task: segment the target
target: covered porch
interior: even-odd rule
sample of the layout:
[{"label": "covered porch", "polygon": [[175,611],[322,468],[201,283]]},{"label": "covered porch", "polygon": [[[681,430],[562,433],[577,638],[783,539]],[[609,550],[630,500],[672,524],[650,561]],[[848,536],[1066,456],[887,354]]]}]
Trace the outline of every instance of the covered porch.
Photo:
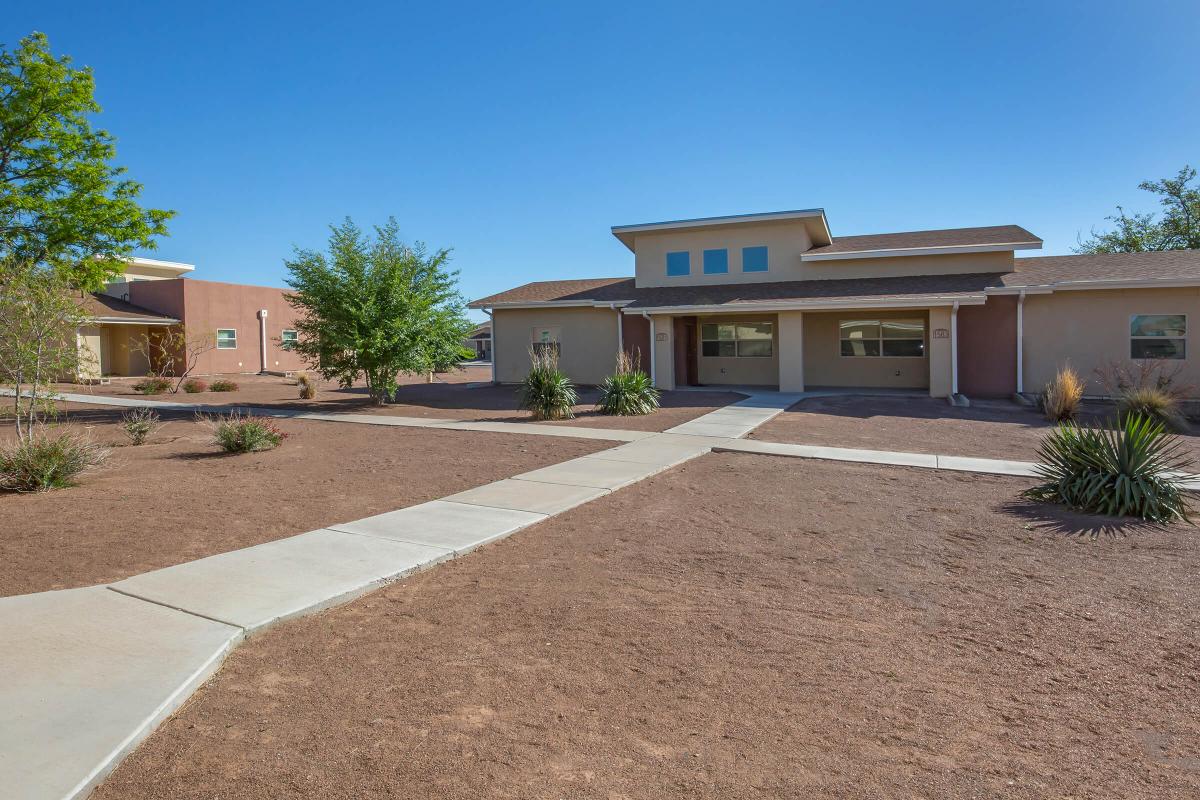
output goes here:
[{"label": "covered porch", "polygon": [[151,365],[139,344],[154,332],[179,323],[177,319],[165,316],[107,295],[92,295],[84,301],[84,309],[89,313],[90,321],[78,329],[76,335],[79,354],[79,365],[74,379],[78,382],[93,382],[110,377],[142,377],[149,373]]}]

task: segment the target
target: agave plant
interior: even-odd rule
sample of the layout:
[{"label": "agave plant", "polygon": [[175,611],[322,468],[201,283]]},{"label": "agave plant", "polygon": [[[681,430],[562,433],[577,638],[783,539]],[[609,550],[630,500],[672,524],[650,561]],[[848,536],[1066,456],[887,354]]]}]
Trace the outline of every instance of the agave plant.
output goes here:
[{"label": "agave plant", "polygon": [[1040,463],[1036,470],[1044,482],[1024,492],[1025,496],[1036,501],[1061,503],[1081,511],[1117,516],[1130,516],[1161,523],[1188,519],[1188,504],[1181,475],[1191,469],[1192,461],[1181,453],[1182,445],[1175,436],[1169,435],[1161,421],[1132,413],[1126,415],[1110,429],[1067,423],[1060,425],[1043,440],[1038,452]]},{"label": "agave plant", "polygon": [[609,415],[633,416],[651,413],[659,407],[659,392],[652,384],[649,376],[641,370],[638,360],[623,350],[618,354],[615,374],[605,377],[600,386],[600,397],[596,407],[600,412]]},{"label": "agave plant", "polygon": [[578,401],[578,395],[570,378],[559,369],[557,351],[552,345],[529,349],[531,364],[530,371],[519,388],[520,406],[530,411],[535,420],[573,419],[573,407]]}]

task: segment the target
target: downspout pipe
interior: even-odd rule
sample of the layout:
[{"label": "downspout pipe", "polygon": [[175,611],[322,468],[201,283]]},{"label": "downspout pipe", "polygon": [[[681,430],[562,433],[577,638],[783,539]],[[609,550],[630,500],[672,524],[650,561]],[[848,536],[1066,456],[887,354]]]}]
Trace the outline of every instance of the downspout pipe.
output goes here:
[{"label": "downspout pipe", "polygon": [[489,332],[490,360],[491,382],[496,385],[496,369],[497,353],[495,344],[496,338],[495,330],[496,326],[493,310],[489,309],[483,309],[484,313],[488,316],[490,321]]},{"label": "downspout pipe", "polygon": [[1023,375],[1023,310],[1026,294],[1025,290],[1021,290],[1018,296],[1016,316],[1016,391],[1018,395],[1024,394]]},{"label": "downspout pipe", "polygon": [[260,322],[260,373],[266,373],[268,369],[267,332],[267,325],[268,309],[260,309],[258,315]]},{"label": "downspout pipe", "polygon": [[650,351],[650,377],[652,386],[657,386],[656,367],[656,352],[655,329],[654,319],[646,311],[642,311],[642,315],[649,323],[649,337],[650,343],[649,347]]}]

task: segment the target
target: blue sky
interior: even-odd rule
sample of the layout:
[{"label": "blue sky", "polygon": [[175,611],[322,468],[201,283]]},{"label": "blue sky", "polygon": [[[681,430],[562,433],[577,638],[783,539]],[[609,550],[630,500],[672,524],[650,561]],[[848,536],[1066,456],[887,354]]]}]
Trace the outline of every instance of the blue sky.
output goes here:
[{"label": "blue sky", "polygon": [[95,69],[104,126],[118,137],[119,160],[145,187],[144,202],[179,211],[155,257],[196,263],[195,277],[281,286],[292,245],[320,248],[330,223],[348,215],[365,225],[396,216],[407,238],[452,248],[465,296],[476,297],[538,278],[630,275],[633,257],[607,231],[614,224],[820,206],[826,209],[834,235],[1016,222],[1046,239],[1045,254],[1065,253],[1120,202],[1133,211],[1155,207],[1135,184],[1200,162],[1199,3],[1190,2],[829,3],[176,3],[25,3],[9,6],[0,20],[0,42],[10,45],[33,29],[48,33],[53,49]]}]

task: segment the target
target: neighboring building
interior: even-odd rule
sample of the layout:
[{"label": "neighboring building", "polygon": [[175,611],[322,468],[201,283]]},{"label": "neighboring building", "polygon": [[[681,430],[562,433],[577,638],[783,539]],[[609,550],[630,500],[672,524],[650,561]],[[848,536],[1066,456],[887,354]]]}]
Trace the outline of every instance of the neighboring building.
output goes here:
[{"label": "neighboring building", "polygon": [[93,320],[78,331],[79,346],[85,353],[85,368],[77,378],[90,381],[107,376],[143,376],[153,368],[132,344],[165,327],[182,324],[193,334],[214,335],[217,347],[201,356],[194,374],[282,372],[303,368],[302,360],[286,344],[295,338],[295,314],[281,289],[204,281],[182,277],[194,269],[193,265],[139,258],[131,259],[122,278],[107,285],[105,291],[85,297],[84,307]]},{"label": "neighboring building", "polygon": [[473,350],[475,354],[473,361],[486,362],[491,362],[491,343],[492,327],[490,322],[486,322],[474,327],[463,344],[466,349]]},{"label": "neighboring building", "polygon": [[818,387],[883,387],[927,390],[931,396],[999,396],[1038,391],[1068,362],[1086,379],[1110,361],[1151,358],[1169,359],[1181,365],[1180,380],[1200,386],[1195,326],[1200,324],[1200,251],[1014,258],[1014,250],[1041,248],[1042,240],[1016,225],[841,237],[832,236],[823,210],[815,209],[613,227],[612,233],[634,253],[634,278],[541,281],[472,302],[471,307],[490,311],[494,327],[494,380],[506,383],[519,381],[527,370],[530,344],[556,342],[562,367],[579,383],[596,384],[612,370],[619,347],[638,354],[659,388],[687,385],[755,385],[795,392]]}]

